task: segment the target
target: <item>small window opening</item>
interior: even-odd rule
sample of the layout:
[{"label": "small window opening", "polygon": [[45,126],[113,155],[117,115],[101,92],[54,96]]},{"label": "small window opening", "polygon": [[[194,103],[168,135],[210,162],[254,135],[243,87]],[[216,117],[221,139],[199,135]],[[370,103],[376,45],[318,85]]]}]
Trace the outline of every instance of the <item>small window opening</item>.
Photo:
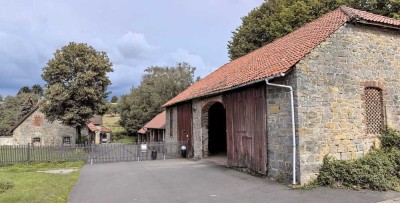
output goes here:
[{"label": "small window opening", "polygon": [[365,89],[365,98],[366,120],[366,127],[367,125],[366,133],[369,134],[379,134],[383,128],[384,126],[385,113],[384,112],[383,97],[382,90],[378,88],[372,87],[368,87],[366,88]]}]

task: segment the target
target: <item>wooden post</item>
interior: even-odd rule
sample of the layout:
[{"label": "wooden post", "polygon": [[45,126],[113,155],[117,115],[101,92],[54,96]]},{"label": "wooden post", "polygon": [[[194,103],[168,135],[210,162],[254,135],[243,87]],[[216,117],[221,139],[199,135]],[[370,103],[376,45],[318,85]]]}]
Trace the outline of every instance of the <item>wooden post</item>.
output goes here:
[{"label": "wooden post", "polygon": [[29,162],[30,160],[30,143],[28,143],[27,148],[27,157],[26,161]]}]

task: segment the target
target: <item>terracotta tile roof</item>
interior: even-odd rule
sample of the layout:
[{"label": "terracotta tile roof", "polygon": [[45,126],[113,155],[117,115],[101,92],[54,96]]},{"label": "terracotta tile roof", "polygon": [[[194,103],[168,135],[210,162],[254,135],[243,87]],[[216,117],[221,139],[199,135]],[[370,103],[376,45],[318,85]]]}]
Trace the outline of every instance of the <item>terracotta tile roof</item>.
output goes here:
[{"label": "terracotta tile roof", "polygon": [[152,120],[147,123],[144,127],[146,130],[149,129],[165,129],[166,121],[166,111],[163,111],[163,112],[154,117]]},{"label": "terracotta tile roof", "polygon": [[147,130],[145,128],[141,128],[138,132],[140,134],[146,134]]},{"label": "terracotta tile roof", "polygon": [[91,122],[87,124],[88,129],[93,132],[98,131],[97,127]]},{"label": "terracotta tile roof", "polygon": [[101,132],[107,133],[111,133],[112,132],[111,129],[109,129],[105,127],[101,127]]},{"label": "terracotta tile roof", "polygon": [[360,19],[367,21],[385,24],[395,26],[400,26],[400,20],[398,20],[391,18],[379,15],[378,15],[364,11],[351,8],[342,6],[341,9],[344,12],[348,15],[353,18],[355,18],[355,20]]},{"label": "terracotta tile roof", "polygon": [[224,65],[207,76],[194,84],[163,105],[164,107],[195,98],[220,92],[229,89],[259,81],[278,74],[287,72],[299,61],[313,49],[322,42],[330,35],[342,26],[346,22],[357,20],[355,18],[397,26],[400,25],[398,20],[393,19],[354,9],[342,6],[342,7],[326,14],[289,34],[270,43],[248,54],[230,62]]},{"label": "terracotta tile roof", "polygon": [[100,132],[109,133],[113,132],[109,129],[105,127],[101,127],[101,128],[97,126],[92,122],[91,122],[87,124],[87,128],[92,132],[94,132],[99,131],[100,128],[100,131]]}]

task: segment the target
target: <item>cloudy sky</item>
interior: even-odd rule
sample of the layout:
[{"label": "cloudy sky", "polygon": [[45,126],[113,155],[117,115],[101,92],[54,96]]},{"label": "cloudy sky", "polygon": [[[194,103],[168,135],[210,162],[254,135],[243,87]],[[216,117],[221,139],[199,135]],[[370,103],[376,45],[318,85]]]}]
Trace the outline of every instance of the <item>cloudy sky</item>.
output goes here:
[{"label": "cloudy sky", "polygon": [[132,86],[137,86],[140,82],[141,75],[146,67],[154,65],[168,66],[181,62],[187,62],[196,67],[196,75],[204,76],[229,61],[226,46],[233,30],[241,23],[240,17],[244,16],[252,9],[261,4],[263,0],[113,0],[9,0],[0,0],[0,94],[4,96],[15,95],[22,86],[31,86],[38,83],[44,85],[41,77],[42,69],[56,50],[72,41],[87,43],[98,50],[107,52],[114,66],[114,72],[109,74],[112,84],[109,89],[117,96],[127,93]]}]

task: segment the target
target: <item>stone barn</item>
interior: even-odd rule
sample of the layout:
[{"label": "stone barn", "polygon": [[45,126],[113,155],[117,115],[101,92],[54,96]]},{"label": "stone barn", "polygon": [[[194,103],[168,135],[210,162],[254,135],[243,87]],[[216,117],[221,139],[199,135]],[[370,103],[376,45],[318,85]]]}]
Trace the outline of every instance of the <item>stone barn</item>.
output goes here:
[{"label": "stone barn", "polygon": [[346,7],[341,7],[279,39],[246,55],[226,64],[191,86],[166,103],[166,141],[189,141],[189,156],[195,158],[205,158],[216,155],[226,155],[228,166],[247,168],[255,172],[271,176],[283,175],[303,185],[316,177],[325,156],[330,155],[338,159],[351,159],[362,156],[373,146],[379,144],[378,137],[381,129],[386,126],[400,130],[400,21]]}]

